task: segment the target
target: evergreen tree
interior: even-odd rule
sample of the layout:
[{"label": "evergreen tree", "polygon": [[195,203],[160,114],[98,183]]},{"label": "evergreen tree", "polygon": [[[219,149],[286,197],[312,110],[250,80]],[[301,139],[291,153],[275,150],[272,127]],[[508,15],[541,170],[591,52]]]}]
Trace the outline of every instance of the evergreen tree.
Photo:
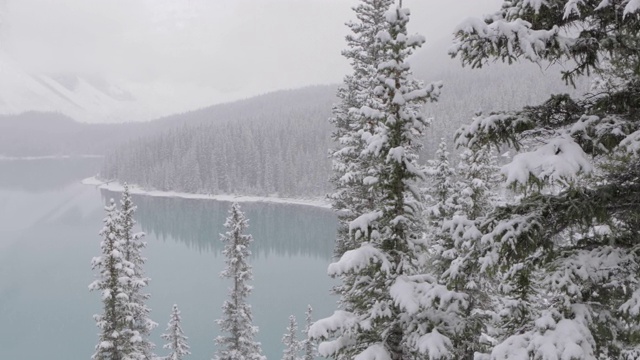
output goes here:
[{"label": "evergreen tree", "polygon": [[345,77],[343,85],[338,89],[337,96],[340,101],[333,109],[333,116],[329,121],[336,127],[331,137],[338,145],[331,153],[334,173],[331,179],[336,191],[330,195],[332,207],[338,214],[339,220],[338,236],[336,244],[336,256],[340,256],[346,251],[358,247],[358,241],[349,233],[349,223],[361,214],[372,211],[376,197],[364,180],[367,176],[367,168],[371,161],[371,157],[361,155],[367,144],[362,136],[365,131],[371,131],[371,124],[358,110],[365,106],[375,108],[377,103],[371,90],[376,84],[377,66],[384,60],[386,55],[376,38],[377,34],[387,27],[385,14],[395,0],[362,0],[354,9],[357,21],[346,23],[351,32],[346,38],[348,47],[343,54],[350,62],[354,72]]},{"label": "evergreen tree", "polygon": [[100,244],[101,250],[101,256],[92,258],[92,269],[98,271],[97,279],[88,286],[91,291],[100,291],[103,305],[103,313],[94,315],[97,326],[100,330],[98,343],[95,348],[96,352],[92,355],[92,359],[99,360],[120,360],[129,359],[130,348],[129,327],[132,314],[128,305],[128,296],[126,292],[127,274],[131,264],[124,259],[124,245],[119,236],[120,232],[115,201],[112,199],[109,205],[105,207],[107,215],[104,220],[104,226],[100,233],[102,240]]},{"label": "evergreen tree", "polygon": [[[431,273],[438,278],[440,283],[466,300],[461,312],[451,313],[450,322],[453,326],[450,330],[452,347],[452,358],[457,359],[473,359],[475,354],[487,352],[490,344],[482,334],[494,333],[490,322],[496,315],[494,308],[495,287],[491,279],[482,275],[479,261],[483,250],[479,229],[480,224],[477,220],[493,209],[496,198],[495,194],[498,173],[495,159],[489,146],[472,150],[466,149],[461,154],[457,170],[457,181],[451,181],[452,172],[446,171],[447,176],[436,176],[434,193],[444,194],[441,184],[448,182],[450,186],[446,197],[443,197],[432,212],[432,227],[430,231],[432,235]],[[438,163],[447,163],[445,158]]]},{"label": "evergreen tree", "polygon": [[283,351],[283,355],[282,360],[299,360],[299,353],[301,349],[301,344],[297,338],[298,326],[294,315],[289,316],[289,324],[283,337],[282,342],[285,346]]},{"label": "evergreen tree", "polygon": [[[457,206],[456,201],[457,195],[456,190],[455,171],[451,166],[449,160],[449,153],[445,139],[441,139],[436,152],[434,160],[428,161],[427,173],[428,179],[428,186],[426,190],[426,203],[430,205],[426,208],[426,215],[430,229],[441,229],[444,219],[449,218],[454,214]],[[430,235],[434,235],[438,232],[432,231]]]},{"label": "evergreen tree", "polygon": [[169,322],[164,334],[161,335],[163,339],[168,342],[162,347],[171,351],[170,354],[163,358],[163,360],[183,360],[186,356],[191,354],[190,349],[187,343],[187,338],[184,334],[181,324],[181,319],[180,312],[177,306],[174,303]]},{"label": "evergreen tree", "polygon": [[562,77],[570,83],[582,75],[594,73],[599,77],[597,92],[576,100],[566,95],[554,95],[542,105],[526,107],[518,111],[494,113],[476,117],[471,124],[459,129],[457,143],[470,148],[506,144],[521,150],[503,169],[507,184],[522,192],[520,197],[488,213],[481,221],[482,253],[478,255],[480,271],[491,276],[499,283],[500,311],[498,342],[491,352],[492,360],[512,357],[586,359],[636,359],[640,357],[640,288],[636,279],[640,266],[636,242],[639,229],[640,159],[638,153],[640,101],[639,2],[622,0],[592,1],[555,0],[543,1],[514,0],[504,2],[501,10],[481,21],[471,20],[458,27],[456,44],[451,52],[473,67],[481,67],[490,59],[514,60],[525,59],[535,62],[568,60]]},{"label": "evergreen tree", "polygon": [[457,191],[459,195],[457,209],[459,214],[463,214],[469,219],[474,220],[484,215],[492,209],[497,201],[499,201],[498,186],[500,179],[500,175],[496,157],[492,148],[488,146],[484,146],[471,149],[465,149],[460,155],[460,161],[457,169],[459,181],[456,185]]},{"label": "evergreen tree", "polygon": [[216,321],[223,334],[215,339],[218,348],[215,360],[264,360],[260,343],[254,340],[259,328],[253,325],[251,306],[245,302],[251,291],[251,287],[248,283],[252,278],[252,270],[247,260],[251,253],[249,247],[253,240],[252,236],[244,233],[248,226],[248,222],[238,203],[233,203],[229,211],[229,215],[224,225],[228,230],[220,239],[226,244],[223,253],[226,258],[226,269],[221,273],[221,277],[231,279],[233,284],[229,291],[230,299],[225,301],[223,305],[223,318]]},{"label": "evergreen tree", "polygon": [[146,244],[142,239],[145,233],[134,233],[133,228],[136,222],[133,218],[136,208],[132,201],[128,185],[124,183],[124,189],[120,203],[121,207],[118,213],[117,223],[119,232],[118,237],[122,242],[124,254],[124,258],[128,263],[127,274],[128,280],[125,286],[125,290],[128,300],[127,305],[133,316],[126,336],[130,337],[132,358],[149,360],[153,358],[152,350],[155,346],[149,339],[150,332],[158,325],[149,318],[150,310],[146,305],[146,301],[150,298],[150,294],[144,293],[144,289],[148,284],[150,279],[145,276],[143,268],[146,259],[142,255],[142,249],[146,248]]},{"label": "evergreen tree", "polygon": [[312,305],[308,305],[307,311],[305,313],[305,318],[306,324],[303,330],[303,334],[305,339],[302,343],[302,347],[304,352],[303,360],[311,360],[315,359],[317,351],[315,343],[309,336],[310,329],[313,323],[312,320],[312,314],[313,310],[311,306]]},{"label": "evergreen tree", "polygon": [[[342,277],[341,308],[332,317],[318,321],[311,327],[311,338],[334,339],[319,344],[320,355],[339,359],[358,357],[365,358],[398,359],[425,358],[438,359],[448,357],[448,340],[439,334],[436,319],[422,316],[411,289],[431,285],[422,283],[423,277],[419,276],[417,263],[423,240],[421,195],[416,182],[424,178],[424,171],[416,162],[421,137],[427,122],[420,114],[420,108],[427,101],[436,101],[441,84],[431,84],[425,87],[413,79],[406,58],[424,42],[424,38],[417,35],[408,36],[406,28],[409,18],[409,10],[398,7],[385,12],[386,27],[375,36],[385,60],[377,65],[375,87],[369,87],[375,106],[363,105],[359,112],[371,126],[361,133],[366,142],[360,157],[368,160],[364,182],[367,193],[375,194],[374,207],[357,216],[349,225],[350,233],[360,242],[359,246],[344,253],[339,261],[330,265],[329,274]],[[435,349],[432,344],[442,345]]]}]

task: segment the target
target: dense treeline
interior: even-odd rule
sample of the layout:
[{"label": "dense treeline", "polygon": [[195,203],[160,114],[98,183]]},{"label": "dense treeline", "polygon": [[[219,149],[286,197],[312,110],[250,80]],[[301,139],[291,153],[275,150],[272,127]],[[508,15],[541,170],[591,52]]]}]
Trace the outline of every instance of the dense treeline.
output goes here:
[{"label": "dense treeline", "polygon": [[314,91],[306,91],[312,96],[319,91],[320,97],[316,103],[289,107],[286,103],[274,104],[238,119],[227,118],[191,126],[184,125],[143,141],[133,141],[119,148],[107,158],[100,176],[106,179],[116,179],[162,190],[171,190],[206,193],[238,193],[263,195],[296,196],[304,194],[323,194],[328,190],[327,179],[330,165],[326,159],[329,140],[330,125],[325,121],[329,114],[332,98],[328,96],[322,97],[326,88],[319,88]]},{"label": "dense treeline", "polygon": [[[333,146],[330,139],[332,129],[328,120],[332,106],[335,102],[335,86],[318,86],[290,91],[283,91],[166,118],[149,124],[157,129],[164,128],[169,130],[151,132],[145,137],[116,148],[106,159],[100,175],[103,179],[126,181],[149,188],[197,193],[233,193],[254,195],[303,196],[324,196],[330,189],[327,181],[331,165],[326,152]],[[472,72],[458,70],[456,62],[440,62],[444,64],[430,69],[418,66],[416,72],[424,78],[445,80],[440,101],[425,108],[426,115],[434,117],[421,152],[421,159],[432,158],[441,137],[452,140],[451,136],[460,125],[466,123],[476,112],[497,102],[505,108],[515,108],[541,101],[550,93],[570,91],[561,81],[550,76],[542,76],[538,67],[525,64],[514,66],[499,66]],[[418,65],[428,63],[423,54],[417,54],[415,58]]]}]

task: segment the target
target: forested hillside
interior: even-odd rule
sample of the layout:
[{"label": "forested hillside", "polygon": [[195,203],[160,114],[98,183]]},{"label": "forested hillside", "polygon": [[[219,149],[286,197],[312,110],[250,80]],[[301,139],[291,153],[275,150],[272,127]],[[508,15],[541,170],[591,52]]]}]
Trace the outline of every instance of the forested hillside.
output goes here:
[{"label": "forested hillside", "polygon": [[[100,177],[106,180],[116,179],[155,189],[207,193],[232,193],[256,195],[301,196],[323,196],[329,190],[328,179],[331,166],[327,153],[332,146],[330,140],[331,127],[328,120],[332,106],[335,102],[335,86],[317,86],[303,89],[277,92],[241,101],[211,107],[154,121],[149,124],[156,132],[117,148],[107,156]],[[438,45],[414,56],[413,61],[417,78],[444,81],[442,95],[438,103],[428,105],[424,112],[435,118],[427,132],[421,159],[431,158],[441,137],[451,140],[451,136],[460,125],[467,123],[476,112],[483,109],[514,109],[529,104],[535,104],[547,98],[549,93],[575,92],[551,74],[544,75],[537,66],[530,64],[510,66],[498,64],[485,69],[473,71],[461,69],[458,63],[448,59],[444,46]]]},{"label": "forested hillside", "polygon": [[100,175],[105,179],[117,179],[157,189],[210,193],[234,193],[287,196],[312,195],[324,194],[327,189],[327,178],[330,168],[327,153],[329,146],[330,125],[326,120],[329,116],[333,99],[334,87],[314,87],[300,90],[279,92],[243,101],[202,110],[159,121],[179,123],[178,127],[147,139],[132,141],[113,152],[107,159]]}]

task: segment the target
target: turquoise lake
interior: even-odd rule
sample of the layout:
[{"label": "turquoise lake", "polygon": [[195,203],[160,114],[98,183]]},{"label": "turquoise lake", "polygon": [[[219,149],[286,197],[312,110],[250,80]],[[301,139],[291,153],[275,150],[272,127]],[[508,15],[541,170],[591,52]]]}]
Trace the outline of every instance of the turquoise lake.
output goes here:
[{"label": "turquoise lake", "polygon": [[[90,266],[91,258],[98,255],[104,203],[111,198],[119,199],[119,194],[80,184],[81,179],[95,174],[100,165],[100,159],[68,159],[56,160],[0,161],[0,360],[56,360],[91,359],[98,332],[91,315],[100,311],[100,295],[88,291],[88,284],[95,278]],[[230,203],[216,201],[140,196],[134,196],[138,229],[146,233],[146,273],[152,280],[148,289],[153,320],[159,323],[152,336],[158,356],[165,355],[160,337],[165,330],[172,305],[177,303],[182,312],[183,326],[193,353],[188,359],[200,360],[211,359],[215,352],[214,338],[219,334],[215,322],[221,315],[221,306],[227,295],[228,282],[218,277],[224,266],[220,236]],[[242,203],[242,209],[250,220],[249,232],[254,236],[251,262],[254,270],[253,293],[250,297],[255,323],[260,329],[258,338],[268,359],[280,359],[282,354],[281,339],[291,314],[296,315],[301,330],[304,326],[304,313],[308,304],[314,307],[314,319],[330,315],[335,310],[337,298],[329,294],[334,281],[325,274],[332,257],[336,220],[331,210],[308,206],[259,203]]]}]

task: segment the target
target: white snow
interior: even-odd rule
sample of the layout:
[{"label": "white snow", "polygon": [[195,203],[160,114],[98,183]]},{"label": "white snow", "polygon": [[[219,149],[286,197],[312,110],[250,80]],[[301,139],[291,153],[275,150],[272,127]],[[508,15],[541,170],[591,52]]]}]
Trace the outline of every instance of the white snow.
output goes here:
[{"label": "white snow", "polygon": [[[168,197],[190,199],[194,199],[211,200],[227,202],[259,202],[311,206],[323,208],[330,208],[330,205],[323,199],[318,198],[312,199],[303,199],[253,196],[230,195],[222,194],[218,195],[204,194],[199,194],[170,191],[146,190],[138,186],[129,184],[130,194],[158,197]],[[82,180],[82,184],[96,186],[101,189],[117,192],[121,192],[124,190],[123,185],[118,182],[112,181],[105,182],[94,177],[90,177]]]},{"label": "white snow", "polygon": [[564,8],[564,13],[563,18],[566,19],[570,17],[571,15],[575,14],[579,16],[581,14],[578,8],[578,5],[584,5],[584,1],[582,0],[568,0]]},{"label": "white snow", "polygon": [[389,353],[385,348],[383,344],[375,344],[370,346],[364,351],[353,358],[355,360],[390,360],[392,359]]},{"label": "white snow", "polygon": [[448,359],[452,356],[450,350],[453,346],[449,338],[446,337],[439,333],[437,329],[435,329],[430,333],[426,334],[420,337],[418,340],[417,346],[419,351],[424,354],[427,354],[429,359]]},{"label": "white snow", "polygon": [[349,312],[341,310],[337,310],[331,316],[319,320],[313,323],[308,332],[308,336],[313,339],[327,338],[330,332],[332,332],[344,327],[351,327],[357,320],[356,316]]},{"label": "white snow", "polygon": [[560,180],[568,180],[572,179],[581,172],[588,173],[592,171],[592,166],[588,157],[581,147],[569,137],[562,136],[550,140],[544,145],[533,151],[519,154],[513,157],[513,161],[502,168],[502,173],[506,176],[508,184],[515,183],[525,184],[530,180],[530,176],[551,181]]},{"label": "white snow", "polygon": [[640,11],[640,0],[629,0],[629,1],[626,5],[624,11],[624,17],[625,17],[630,14],[637,12],[639,9]]},{"label": "white snow", "polygon": [[14,157],[1,155],[0,155],[0,161],[25,161],[48,160],[53,160],[76,159],[102,158],[103,158],[103,155],[62,155],[40,156]]},{"label": "white snow", "polygon": [[372,263],[381,263],[381,270],[387,272],[391,269],[391,264],[387,258],[385,253],[369,243],[363,243],[359,248],[345,252],[340,260],[329,265],[328,270],[328,274],[331,276],[335,276],[353,271],[358,271]]}]

